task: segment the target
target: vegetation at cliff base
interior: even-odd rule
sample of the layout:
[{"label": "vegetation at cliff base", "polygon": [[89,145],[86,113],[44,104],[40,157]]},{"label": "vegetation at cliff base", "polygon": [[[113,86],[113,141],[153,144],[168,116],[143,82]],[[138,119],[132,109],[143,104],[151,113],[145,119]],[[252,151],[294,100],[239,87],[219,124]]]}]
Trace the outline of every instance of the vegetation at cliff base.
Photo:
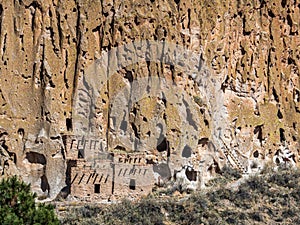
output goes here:
[{"label": "vegetation at cliff base", "polygon": [[35,201],[36,194],[31,192],[30,185],[28,185],[15,176],[10,178],[4,179],[0,182],[0,221],[1,225],[21,225],[25,224],[32,225],[30,224],[38,225],[42,225],[46,224],[53,225],[60,224],[60,223],[55,214],[53,208],[53,206],[44,204],[36,204]]}]

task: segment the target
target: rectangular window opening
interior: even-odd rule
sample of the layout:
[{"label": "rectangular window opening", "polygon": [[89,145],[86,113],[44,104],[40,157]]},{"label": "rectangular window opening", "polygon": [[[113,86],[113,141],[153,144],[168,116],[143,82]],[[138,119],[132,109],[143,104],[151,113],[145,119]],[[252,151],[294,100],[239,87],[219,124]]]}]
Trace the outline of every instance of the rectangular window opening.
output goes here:
[{"label": "rectangular window opening", "polygon": [[81,159],[79,158],[84,158],[84,151],[85,150],[82,149],[78,150],[78,158]]},{"label": "rectangular window opening", "polygon": [[94,187],[94,193],[100,193],[100,184],[95,184]]},{"label": "rectangular window opening", "polygon": [[136,184],[135,179],[130,179],[130,182],[129,187],[131,190],[135,190],[136,188]]}]

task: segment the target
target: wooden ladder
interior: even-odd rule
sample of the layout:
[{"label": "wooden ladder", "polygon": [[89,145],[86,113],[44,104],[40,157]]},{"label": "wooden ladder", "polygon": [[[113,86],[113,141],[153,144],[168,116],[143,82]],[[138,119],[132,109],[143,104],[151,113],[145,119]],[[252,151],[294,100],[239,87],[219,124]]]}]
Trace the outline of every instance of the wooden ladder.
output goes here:
[{"label": "wooden ladder", "polygon": [[237,167],[240,171],[240,172],[245,173],[247,173],[247,170],[246,169],[239,160],[232,152],[227,146],[223,140],[221,139],[226,149],[223,151],[227,158],[228,158],[229,155],[230,157],[233,161]]}]

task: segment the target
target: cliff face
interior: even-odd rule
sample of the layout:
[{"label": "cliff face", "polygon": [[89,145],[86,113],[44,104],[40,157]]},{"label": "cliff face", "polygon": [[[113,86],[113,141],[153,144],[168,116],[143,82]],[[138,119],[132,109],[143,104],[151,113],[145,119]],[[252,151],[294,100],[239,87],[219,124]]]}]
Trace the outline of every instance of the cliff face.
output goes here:
[{"label": "cliff face", "polygon": [[228,164],[245,172],[251,172],[268,162],[298,165],[300,108],[300,82],[299,78],[300,40],[299,35],[300,1],[276,1],[165,1],[161,0],[145,1],[65,1],[55,0],[51,1],[9,0],[0,3],[0,103],[1,149],[0,168],[3,176],[16,173],[32,184],[32,188],[41,196],[53,198],[68,184],[68,147],[66,140],[73,134],[78,141],[85,136],[99,140],[99,151],[128,153],[140,151],[146,154],[145,163],[152,164],[156,184],[175,176],[177,180],[192,188],[199,187],[224,165]]}]

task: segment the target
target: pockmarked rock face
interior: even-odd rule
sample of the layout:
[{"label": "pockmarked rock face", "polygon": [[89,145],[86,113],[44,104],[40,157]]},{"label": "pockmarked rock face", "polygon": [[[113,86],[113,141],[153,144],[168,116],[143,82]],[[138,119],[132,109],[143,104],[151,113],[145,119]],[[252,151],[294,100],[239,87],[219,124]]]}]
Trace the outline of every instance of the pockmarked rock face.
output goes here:
[{"label": "pockmarked rock face", "polygon": [[69,195],[81,199],[108,200],[127,196],[136,197],[150,192],[154,186],[163,186],[171,180],[185,189],[199,189],[226,165],[239,169],[243,173],[253,173],[268,163],[297,166],[299,162],[300,82],[299,77],[300,55],[299,21],[300,15],[300,1],[253,1],[249,2],[229,1],[218,2],[208,1],[95,1],[78,0],[70,1],[9,0],[0,2],[0,171],[2,177],[17,174],[30,183],[40,199]]}]

